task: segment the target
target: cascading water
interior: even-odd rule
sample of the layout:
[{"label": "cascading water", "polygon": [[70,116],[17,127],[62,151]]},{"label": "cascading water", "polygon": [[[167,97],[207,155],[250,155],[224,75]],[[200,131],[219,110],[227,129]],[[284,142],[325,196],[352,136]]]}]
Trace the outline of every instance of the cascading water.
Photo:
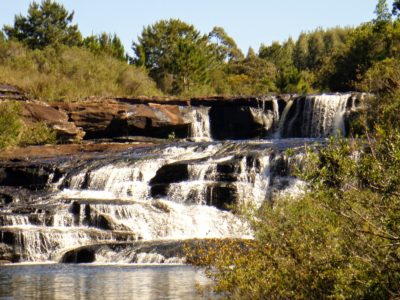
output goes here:
[{"label": "cascading water", "polygon": [[[309,137],[322,138],[337,134],[346,135],[344,116],[347,110],[353,109],[352,104],[354,102],[351,94],[336,94],[328,95],[314,95],[296,99],[293,104],[289,102],[287,103],[288,110],[283,113],[287,113],[282,118],[282,123],[279,132],[285,131],[284,137]],[[294,104],[294,111],[289,119],[287,118],[288,112],[292,110]],[[350,107],[348,109],[348,103],[350,103]]]},{"label": "cascading water", "polygon": [[210,107],[197,107],[192,109],[190,113],[191,117],[191,139],[197,142],[204,141],[210,141],[211,139],[210,128],[210,122],[209,113]]},{"label": "cascading water", "polygon": [[[350,94],[294,97],[284,100],[277,97],[263,97],[258,106],[244,109],[245,115],[259,125],[257,131],[267,133],[266,140],[211,141],[217,123],[211,119],[219,114],[207,106],[181,108],[190,124],[190,140],[195,142],[182,141],[169,144],[137,149],[90,158],[86,161],[78,163],[58,177],[51,173],[48,182],[53,182],[46,192],[29,202],[23,198],[0,208],[0,261],[3,250],[13,252],[12,261],[68,261],[67,254],[73,249],[72,261],[83,261],[143,263],[160,262],[172,263],[183,262],[181,258],[140,248],[141,243],[155,242],[159,243],[196,238],[251,238],[252,234],[248,224],[230,211],[231,205],[252,203],[259,207],[264,202],[284,194],[295,194],[301,191],[302,185],[298,179],[290,177],[288,167],[295,159],[286,157],[285,151],[288,147],[296,149],[297,157],[301,157],[304,144],[315,141],[307,138],[323,138],[339,132],[345,134],[345,114],[356,107],[356,99]],[[301,139],[286,139],[289,137],[301,137]],[[235,122],[228,118],[227,122]]]}]

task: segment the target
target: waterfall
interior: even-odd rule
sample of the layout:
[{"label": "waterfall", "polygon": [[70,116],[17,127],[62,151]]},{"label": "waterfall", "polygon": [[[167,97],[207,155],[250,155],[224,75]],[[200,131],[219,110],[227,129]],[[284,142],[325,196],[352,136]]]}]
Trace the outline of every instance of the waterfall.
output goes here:
[{"label": "waterfall", "polygon": [[209,141],[213,139],[211,139],[210,128],[210,120],[209,113],[210,107],[193,107],[191,111],[191,139],[197,142],[204,141]]},{"label": "waterfall", "polygon": [[[63,174],[50,174],[47,189],[31,192],[28,197],[17,188],[12,190],[11,202],[0,203],[0,250],[12,251],[15,259],[21,261],[60,261],[66,252],[84,247],[97,247],[96,262],[157,263],[181,263],[183,259],[133,248],[133,243],[159,241],[179,241],[197,238],[252,238],[253,233],[248,223],[232,212],[232,206],[243,204],[251,204],[257,207],[282,195],[296,195],[303,191],[304,183],[290,175],[290,168],[299,163],[305,145],[338,133],[345,134],[345,117],[359,105],[360,99],[350,94],[295,96],[286,101],[276,97],[263,97],[257,102],[243,108],[230,104],[226,107],[185,107],[179,109],[183,116],[183,129],[191,129],[190,140],[170,141],[147,147],[136,148],[114,153],[103,153],[97,157],[50,159],[45,161]],[[212,141],[210,132],[217,135],[219,126],[233,139],[241,139],[243,135],[235,135],[234,131],[251,132],[253,140]],[[295,158],[289,158],[284,154],[289,147],[295,152]],[[125,248],[116,247],[124,242]]]},{"label": "waterfall", "polygon": [[351,94],[324,94],[322,95],[318,95],[308,96],[304,98],[299,98],[295,99],[294,104],[295,110],[290,119],[286,119],[286,116],[293,106],[289,101],[287,105],[288,109],[285,116],[285,120],[282,115],[282,123],[279,127],[278,134],[280,134],[284,131],[286,131],[285,137],[290,137],[294,136],[299,137],[306,137],[321,138],[336,134],[346,135],[344,117],[349,99],[353,99]]},{"label": "waterfall", "polygon": [[112,263],[117,261],[120,263],[125,263],[148,264],[184,264],[184,258],[175,257],[167,258],[160,254],[156,253],[138,253],[130,251],[125,251],[117,252],[111,251],[107,249],[99,252],[96,257],[96,261],[100,263]]},{"label": "waterfall", "polygon": [[250,161],[246,157],[241,160],[240,165],[240,172],[238,177],[238,181],[236,185],[238,190],[239,198],[244,203],[252,203],[259,206],[265,201],[267,196],[270,179],[270,156],[264,156]]},{"label": "waterfall", "polygon": [[277,96],[276,98],[275,96],[273,97],[272,98],[273,114],[274,121],[277,125],[279,121],[279,108]]},{"label": "waterfall", "polygon": [[288,113],[290,110],[293,104],[294,100],[290,99],[291,100],[288,100],[282,113],[282,115],[279,120],[278,127],[274,137],[275,139],[279,139],[282,137],[283,129],[284,124],[285,124]]},{"label": "waterfall", "polygon": [[29,226],[30,224],[29,219],[27,215],[20,215],[6,214],[2,214],[4,215],[0,215],[0,224],[3,226]]},{"label": "waterfall", "polygon": [[[15,247],[21,255],[21,261],[56,261],[58,257],[57,253],[64,250],[96,242],[115,240],[116,236],[112,231],[108,232],[95,229],[84,228],[68,229],[60,229],[32,226],[29,229],[21,227],[11,226],[6,226],[1,230],[8,232],[14,236],[14,245]],[[0,237],[2,241],[4,238],[4,231],[3,233],[3,237]]]},{"label": "waterfall", "polygon": [[120,206],[116,205],[93,205],[93,208],[99,212],[113,217],[118,223],[123,225],[133,232],[138,234],[142,240],[169,239],[208,238],[235,237],[250,236],[250,232],[248,226],[235,217],[231,213],[219,210],[214,207],[202,205],[186,205],[164,200],[158,200],[157,202],[141,203]]},{"label": "waterfall", "polygon": [[172,183],[169,188],[167,198],[172,201],[180,203],[195,204],[199,204],[199,205],[207,203],[207,189],[209,185],[213,183],[213,179],[215,178],[216,170],[216,164],[210,160],[205,163],[193,165],[188,165],[188,173],[189,177],[187,181],[176,183]]}]

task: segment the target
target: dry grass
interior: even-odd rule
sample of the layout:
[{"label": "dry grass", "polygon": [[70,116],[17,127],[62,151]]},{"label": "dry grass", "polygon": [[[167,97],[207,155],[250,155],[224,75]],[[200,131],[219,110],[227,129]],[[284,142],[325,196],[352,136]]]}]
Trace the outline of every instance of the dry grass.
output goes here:
[{"label": "dry grass", "polygon": [[111,96],[134,96],[145,95],[149,96],[160,95],[159,91],[144,69],[129,65],[114,58],[104,55],[97,55],[84,48],[73,47],[47,48],[43,50],[29,50],[19,43],[11,41],[0,41],[0,82],[17,86],[35,98],[46,101],[66,101],[77,100],[92,96],[106,97]]}]

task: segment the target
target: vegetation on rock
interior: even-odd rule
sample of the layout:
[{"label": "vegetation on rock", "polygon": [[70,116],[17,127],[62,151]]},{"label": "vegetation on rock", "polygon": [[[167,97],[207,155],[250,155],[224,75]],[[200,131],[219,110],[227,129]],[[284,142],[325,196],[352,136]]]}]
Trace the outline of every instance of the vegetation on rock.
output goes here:
[{"label": "vegetation on rock", "polygon": [[2,148],[19,145],[39,145],[49,143],[56,143],[56,135],[54,131],[49,128],[46,124],[40,122],[32,124],[25,124],[21,118],[21,107],[18,102],[8,101],[4,101],[0,103],[0,149]]}]

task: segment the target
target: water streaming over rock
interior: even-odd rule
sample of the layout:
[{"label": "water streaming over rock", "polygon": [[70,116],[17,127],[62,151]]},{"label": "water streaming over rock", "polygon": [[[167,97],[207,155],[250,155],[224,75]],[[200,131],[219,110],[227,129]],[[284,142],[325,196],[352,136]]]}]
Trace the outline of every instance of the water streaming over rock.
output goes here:
[{"label": "water streaming over rock", "polygon": [[197,142],[200,141],[210,141],[211,139],[210,128],[210,120],[209,113],[210,107],[196,107],[198,108],[193,108],[190,113],[192,118],[191,127],[191,135],[190,135],[193,140]]},{"label": "water streaming over rock", "polygon": [[283,137],[326,137],[338,134],[345,136],[346,134],[345,118],[344,117],[345,113],[355,109],[355,98],[350,94],[326,94],[322,95],[314,95],[296,99],[293,103],[288,102],[288,110],[282,119],[282,123],[279,130],[283,133]]},{"label": "water streaming over rock", "polygon": [[[282,194],[293,195],[302,191],[302,183],[290,175],[291,164],[301,161],[303,146],[337,133],[346,134],[346,114],[357,107],[360,97],[349,94],[280,98],[276,97],[264,97],[259,99],[259,105],[243,109],[232,106],[225,111],[233,114],[224,116],[226,124],[219,130],[221,124],[219,108],[202,106],[181,108],[190,124],[190,140],[172,142],[161,145],[94,157],[70,163],[68,158],[51,161],[48,178],[42,175],[45,189],[29,196],[10,196],[13,200],[2,205],[0,212],[0,258],[17,261],[62,261],[83,262],[174,263],[183,261],[182,257],[174,256],[175,242],[160,247],[161,241],[178,241],[196,238],[251,238],[252,233],[247,223],[230,211],[233,204],[252,203],[258,206]],[[235,135],[238,120],[233,119],[235,114],[256,125],[253,133],[262,134],[263,140],[254,134],[255,139],[214,141],[225,135],[237,139],[242,135]],[[286,148],[293,148],[296,155],[290,158],[286,154]],[[143,246],[150,242],[158,242],[153,248]],[[30,172],[39,173],[31,166]],[[38,169],[43,173],[40,163]]]}]

